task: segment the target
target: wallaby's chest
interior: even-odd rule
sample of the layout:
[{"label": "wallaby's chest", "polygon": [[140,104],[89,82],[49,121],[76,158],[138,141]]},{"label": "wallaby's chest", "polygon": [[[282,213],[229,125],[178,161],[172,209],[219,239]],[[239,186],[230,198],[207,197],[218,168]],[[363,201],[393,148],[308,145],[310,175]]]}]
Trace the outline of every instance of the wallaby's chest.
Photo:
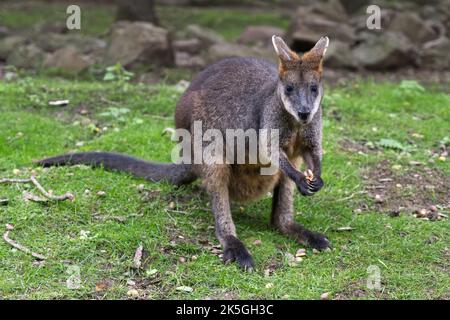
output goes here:
[{"label": "wallaby's chest", "polygon": [[274,189],[279,179],[279,172],[273,175],[261,175],[260,167],[256,165],[237,165],[232,168],[229,187],[229,194],[231,199],[237,202],[242,203],[248,202],[254,200],[256,200],[265,196]]}]

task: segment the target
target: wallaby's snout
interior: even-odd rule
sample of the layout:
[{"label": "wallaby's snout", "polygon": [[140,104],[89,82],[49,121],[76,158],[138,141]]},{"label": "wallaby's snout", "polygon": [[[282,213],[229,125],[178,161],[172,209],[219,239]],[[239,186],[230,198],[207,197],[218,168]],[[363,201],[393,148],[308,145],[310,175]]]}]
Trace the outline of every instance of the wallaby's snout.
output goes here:
[{"label": "wallaby's snout", "polygon": [[309,116],[310,116],[311,113],[309,112],[299,112],[298,114],[300,119],[305,122],[307,121]]},{"label": "wallaby's snout", "polygon": [[286,110],[300,123],[307,123],[311,122],[319,107],[321,102],[323,93],[322,80],[322,68],[323,58],[329,43],[328,37],[322,37],[311,50],[300,56],[289,48],[283,40],[277,36],[273,36],[272,40],[274,47],[279,59],[279,75],[278,94]]}]

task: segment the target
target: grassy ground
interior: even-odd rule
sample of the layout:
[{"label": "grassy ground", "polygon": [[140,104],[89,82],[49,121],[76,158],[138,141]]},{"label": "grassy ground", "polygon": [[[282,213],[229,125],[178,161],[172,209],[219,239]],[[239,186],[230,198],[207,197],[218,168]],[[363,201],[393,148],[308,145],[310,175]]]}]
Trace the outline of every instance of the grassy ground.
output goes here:
[{"label": "grassy ground", "polygon": [[[448,135],[450,96],[429,89],[419,93],[410,86],[388,83],[357,82],[344,88],[329,89],[325,100],[324,145],[324,189],[311,198],[296,196],[297,219],[311,229],[326,233],[334,246],[333,252],[314,254],[308,249],[306,258],[296,266],[288,266],[285,253],[294,253],[300,246],[269,228],[268,223],[271,201],[267,198],[243,208],[236,206],[233,211],[238,233],[253,255],[257,268],[253,274],[242,273],[235,265],[224,266],[216,254],[213,221],[205,196],[195,185],[178,189],[165,184],[154,184],[122,174],[80,167],[42,169],[32,166],[32,159],[74,150],[112,150],[160,161],[169,161],[173,143],[161,133],[164,128],[174,126],[171,116],[180,93],[175,87],[160,85],[151,87],[135,84],[122,86],[112,83],[23,78],[14,82],[0,82],[0,177],[27,177],[34,171],[43,185],[58,195],[70,190],[75,196],[75,201],[43,204],[23,201],[22,191],[34,191],[29,185],[0,185],[0,198],[9,198],[9,205],[0,207],[0,227],[8,223],[15,226],[9,237],[48,257],[44,263],[38,263],[29,255],[13,249],[2,241],[0,245],[0,298],[67,298],[129,298],[127,291],[137,289],[140,298],[253,298],[318,299],[323,292],[330,292],[334,298],[428,298],[450,298],[449,220],[429,221],[413,217],[409,207],[397,214],[391,212],[397,203],[448,205],[449,161],[429,160]],[[373,190],[367,188],[380,172],[389,172],[389,177],[402,184],[392,197],[388,191],[383,194],[384,204],[375,204]],[[380,268],[381,291],[367,288],[368,266]],[[81,283],[79,289],[69,289],[66,284],[74,266],[79,268]],[[140,243],[144,248],[143,264],[139,270],[133,268],[133,256]],[[47,102],[56,99],[70,99],[68,107],[50,107]],[[386,142],[379,144],[381,139],[392,139],[400,144],[391,150]],[[182,285],[194,289],[190,293],[177,290]],[[337,231],[341,227],[352,227],[352,231]],[[438,207],[440,212],[448,214],[448,209]],[[145,190],[137,190],[139,184],[144,184]],[[105,191],[105,196],[98,196],[97,191]]]},{"label": "grassy ground", "polygon": [[[248,8],[207,8],[164,6],[157,6],[157,12],[161,25],[174,32],[182,30],[189,24],[197,24],[203,27],[214,29],[226,39],[231,40],[237,38],[248,25],[272,25],[287,28],[290,20],[278,12],[271,10],[248,10]],[[22,3],[15,3],[15,1],[8,1],[0,5],[0,23],[13,29],[27,30],[45,21],[64,25],[67,17],[66,8],[73,2],[61,3],[46,3],[38,1],[29,1]],[[115,19],[117,7],[109,5],[81,3],[81,34],[98,36],[106,33],[108,29]]]}]

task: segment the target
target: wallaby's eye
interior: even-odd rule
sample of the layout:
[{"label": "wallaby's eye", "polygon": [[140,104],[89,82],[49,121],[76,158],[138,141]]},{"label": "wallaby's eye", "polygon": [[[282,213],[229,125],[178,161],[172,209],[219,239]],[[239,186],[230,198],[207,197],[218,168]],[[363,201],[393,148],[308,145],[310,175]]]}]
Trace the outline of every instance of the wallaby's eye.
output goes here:
[{"label": "wallaby's eye", "polygon": [[293,85],[287,85],[285,88],[287,94],[289,94],[293,92],[294,90],[294,89]]},{"label": "wallaby's eye", "polygon": [[315,84],[314,84],[310,86],[310,89],[312,93],[316,94],[318,91],[318,86]]}]

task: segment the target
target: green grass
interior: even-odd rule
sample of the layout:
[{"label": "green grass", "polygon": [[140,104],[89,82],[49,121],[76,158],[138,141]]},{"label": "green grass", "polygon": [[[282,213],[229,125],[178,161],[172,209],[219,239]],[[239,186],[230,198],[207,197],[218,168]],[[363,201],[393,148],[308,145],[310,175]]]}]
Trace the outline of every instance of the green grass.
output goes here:
[{"label": "green grass", "polygon": [[[415,96],[399,95],[397,83],[358,82],[345,88],[328,89],[325,105],[323,176],[327,186],[312,198],[296,196],[297,219],[310,229],[326,233],[335,248],[331,253],[309,254],[297,267],[289,267],[284,257],[287,252],[294,253],[301,246],[268,228],[271,200],[267,198],[243,208],[233,207],[233,213],[239,235],[254,256],[257,270],[251,274],[243,273],[234,265],[225,266],[207,247],[217,243],[212,227],[214,223],[205,195],[198,192],[197,185],[177,188],[164,184],[154,184],[122,174],[84,167],[53,168],[45,170],[32,166],[32,160],[72,150],[112,150],[160,161],[169,161],[173,144],[167,136],[161,136],[162,129],[173,126],[172,115],[179,94],[174,87],[161,84],[153,87],[131,84],[121,87],[101,82],[82,82],[43,78],[37,79],[26,78],[13,82],[0,82],[0,177],[12,177],[14,168],[18,177],[27,177],[34,171],[43,185],[58,195],[70,190],[75,196],[75,201],[41,204],[23,201],[21,192],[34,189],[27,185],[0,185],[0,198],[10,198],[9,205],[0,207],[0,225],[14,224],[10,237],[48,257],[44,265],[37,265],[32,257],[0,242],[0,297],[17,299],[88,298],[128,299],[129,281],[135,281],[141,298],[207,298],[318,299],[323,292],[330,292],[336,297],[353,298],[426,299],[449,298],[450,288],[449,267],[449,220],[423,221],[407,213],[395,218],[371,209],[356,215],[353,210],[373,201],[362,192],[365,172],[385,158],[407,170],[410,160],[428,160],[426,150],[435,149],[448,132],[450,98],[446,95],[430,89]],[[382,138],[392,138],[408,146],[411,132],[423,135],[409,153],[384,150],[364,153],[348,152],[338,142],[344,138],[375,143]],[[382,292],[366,288],[367,267],[377,265],[381,270]],[[79,266],[81,275],[81,288],[69,290],[66,285],[70,266]],[[141,242],[146,252],[142,270],[132,269],[133,253]],[[110,107],[130,109],[121,119],[99,115]],[[449,172],[448,161],[426,164],[446,176]],[[48,100],[70,99],[68,107],[49,107]],[[160,190],[147,199],[136,187],[140,184],[151,190]],[[178,292],[176,288],[183,285],[193,287],[193,293]],[[172,200],[182,213],[165,211]],[[109,283],[107,290],[95,292],[96,283]],[[352,232],[336,232],[341,226],[352,226]],[[275,266],[275,271],[269,277],[264,276],[264,270]],[[436,236],[439,240],[427,245],[430,236]],[[252,244],[257,238],[263,242],[259,247]],[[106,191],[106,197],[97,196],[97,191]],[[153,276],[145,272],[153,269],[158,271]],[[181,263],[179,257],[187,258],[187,262]],[[123,217],[125,221],[118,221],[113,217]],[[273,283],[273,288],[266,288],[267,283]],[[87,237],[79,236],[87,231]]]},{"label": "green grass", "polygon": [[[31,29],[44,22],[50,24],[64,26],[68,16],[66,12],[67,7],[73,3],[69,1],[66,3],[52,3],[36,1],[29,1],[21,3],[16,3],[16,1],[7,1],[4,3],[0,4],[0,20],[2,24],[12,29],[23,30]],[[114,22],[115,16],[115,7],[96,4],[80,3],[81,13],[81,21],[82,27],[80,31],[71,31],[89,35],[100,35],[107,31],[110,25]]]},{"label": "green grass", "polygon": [[258,10],[254,11],[247,8],[199,8],[191,7],[187,8],[179,7],[165,7],[163,6],[158,8],[158,14],[163,25],[168,27],[172,30],[183,30],[184,27],[190,24],[196,24],[214,30],[223,36],[227,40],[234,40],[240,35],[247,26],[252,25],[268,25],[275,26],[286,29],[289,23],[289,18],[285,17],[280,13],[273,10],[269,11],[264,11]]},{"label": "green grass", "polygon": [[[287,28],[289,19],[272,10],[250,10],[246,8],[207,8],[164,6],[157,6],[157,14],[163,26],[174,32],[182,30],[189,24],[195,24],[212,29],[222,35],[225,39],[230,40],[237,38],[248,25],[272,25]],[[36,1],[26,2],[21,5],[10,1],[0,5],[0,20],[2,24],[13,29],[25,30],[32,28],[36,25],[46,21],[50,23],[64,25],[67,17],[66,8],[73,2],[61,3],[52,3]],[[79,4],[81,9],[81,30],[71,32],[79,32],[83,34],[96,36],[104,34],[115,20],[116,12],[116,7],[109,5],[83,3]]]}]

